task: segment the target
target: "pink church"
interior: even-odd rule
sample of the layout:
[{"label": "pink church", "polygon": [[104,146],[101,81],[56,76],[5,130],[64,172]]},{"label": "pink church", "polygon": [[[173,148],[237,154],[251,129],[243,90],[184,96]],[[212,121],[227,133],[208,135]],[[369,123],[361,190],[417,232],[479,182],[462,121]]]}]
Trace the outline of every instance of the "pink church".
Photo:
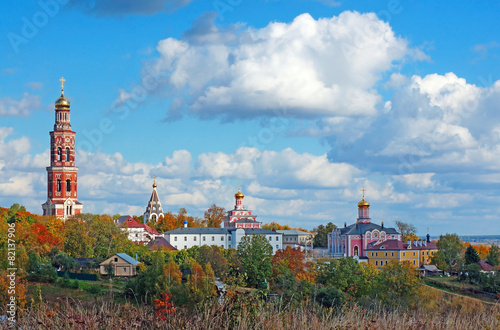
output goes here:
[{"label": "pink church", "polygon": [[235,195],[236,204],[234,209],[229,211],[224,223],[224,228],[261,228],[261,223],[256,221],[256,215],[252,215],[252,211],[246,210],[243,204],[244,195],[240,188]]},{"label": "pink church", "polygon": [[363,199],[358,204],[358,217],[357,222],[348,226],[344,222],[344,228],[335,228],[328,236],[328,252],[334,257],[366,257],[366,251],[371,245],[385,241],[389,239],[394,240],[401,240],[401,235],[393,228],[385,228],[383,222],[379,225],[372,223],[369,214],[369,208],[370,204],[365,200],[363,195]]}]

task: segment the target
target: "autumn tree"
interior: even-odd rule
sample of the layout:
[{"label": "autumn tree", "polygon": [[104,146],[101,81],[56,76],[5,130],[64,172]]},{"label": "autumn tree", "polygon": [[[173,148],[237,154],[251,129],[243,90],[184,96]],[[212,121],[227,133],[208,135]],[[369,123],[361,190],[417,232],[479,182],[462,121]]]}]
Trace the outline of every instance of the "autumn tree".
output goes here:
[{"label": "autumn tree", "polygon": [[222,223],[225,219],[226,213],[225,209],[222,207],[217,206],[216,204],[212,204],[204,214],[204,218],[203,223],[206,227],[213,227],[220,228]]},{"label": "autumn tree", "polygon": [[215,295],[215,286],[214,282],[215,280],[213,271],[209,263],[205,266],[205,271],[200,264],[195,261],[192,265],[188,278],[187,282],[186,287],[188,291],[192,302],[196,303],[195,304],[200,302],[206,298]]},{"label": "autumn tree", "polygon": [[237,255],[240,260],[242,269],[246,276],[246,281],[250,286],[259,287],[265,280],[269,279],[272,274],[272,265],[273,249],[265,235],[252,235],[250,236],[244,236],[241,240],[237,248]]},{"label": "autumn tree", "polygon": [[272,262],[275,273],[279,266],[283,266],[287,268],[297,279],[305,279],[305,259],[304,254],[299,247],[293,248],[289,246],[282,250],[278,250],[273,257]]},{"label": "autumn tree", "polygon": [[417,235],[416,234],[417,232],[416,227],[412,224],[400,221],[396,221],[395,223],[398,231],[401,235],[403,243],[409,240],[414,240],[418,239]]},{"label": "autumn tree", "polygon": [[262,225],[262,229],[271,230],[296,230],[305,232],[309,233],[309,230],[307,230],[301,227],[295,227],[293,228],[288,225],[281,225],[275,222],[270,222],[272,223],[267,223]]},{"label": "autumn tree", "polygon": [[163,216],[159,218],[158,222],[156,223],[156,227],[157,231],[161,233],[175,229],[180,227],[178,223],[177,224],[177,219],[175,215],[170,211],[166,212]]},{"label": "autumn tree", "polygon": [[487,255],[487,262],[492,266],[496,268],[498,268],[499,264],[500,264],[499,249],[497,245],[493,244],[492,244],[489,251]]},{"label": "autumn tree", "polygon": [[180,270],[179,271],[179,267],[171,257],[168,262],[164,267],[163,270],[163,274],[166,285],[169,288],[173,287],[178,286],[181,284],[182,280],[182,274]]},{"label": "autumn tree", "polygon": [[312,231],[316,231],[316,234],[314,238],[313,243],[315,247],[326,247],[328,246],[327,241],[327,235],[332,232],[332,230],[338,228],[331,222],[329,222],[326,226],[320,225]]}]

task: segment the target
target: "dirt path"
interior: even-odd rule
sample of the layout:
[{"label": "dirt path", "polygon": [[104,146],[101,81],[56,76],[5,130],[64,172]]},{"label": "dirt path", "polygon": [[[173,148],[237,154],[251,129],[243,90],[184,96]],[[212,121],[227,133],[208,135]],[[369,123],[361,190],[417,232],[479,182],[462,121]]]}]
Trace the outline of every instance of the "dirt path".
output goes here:
[{"label": "dirt path", "polygon": [[430,288],[441,291],[442,292],[445,294],[461,297],[467,298],[473,300],[479,301],[479,302],[487,304],[493,306],[500,306],[500,302],[492,302],[484,300],[466,295],[452,292],[446,291],[432,286],[425,284],[423,284]]}]

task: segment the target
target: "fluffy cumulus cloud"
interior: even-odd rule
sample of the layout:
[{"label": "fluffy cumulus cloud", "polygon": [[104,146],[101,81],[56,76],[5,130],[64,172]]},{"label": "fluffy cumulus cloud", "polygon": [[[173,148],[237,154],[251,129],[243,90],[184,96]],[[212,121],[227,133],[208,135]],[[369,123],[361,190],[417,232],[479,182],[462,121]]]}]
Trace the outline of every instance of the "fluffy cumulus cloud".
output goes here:
[{"label": "fluffy cumulus cloud", "polygon": [[19,100],[15,100],[9,97],[6,97],[0,100],[0,117],[11,116],[22,116],[27,117],[32,111],[36,110],[40,110],[42,107],[40,99],[38,96],[27,94],[29,93],[24,93],[23,97]]},{"label": "fluffy cumulus cloud", "polygon": [[165,90],[175,93],[175,99],[169,109],[167,117],[175,118],[185,113],[193,114],[203,118],[218,116],[227,119],[267,116],[314,118],[337,116],[375,116],[381,98],[375,87],[382,73],[392,70],[394,64],[418,53],[408,47],[406,40],[396,36],[390,26],[371,13],[345,12],[336,17],[315,19],[308,14],[302,14],[289,23],[274,22],[260,29],[236,27],[223,30],[213,25],[214,14],[204,14],[185,35],[183,39],[168,38],[159,42],[157,48],[160,55],[148,71],[167,78]]},{"label": "fluffy cumulus cloud", "polygon": [[[333,188],[347,185],[360,171],[351,165],[343,163],[330,163],[327,159],[326,155],[316,156],[306,153],[300,154],[289,148],[280,152],[272,151],[260,151],[255,148],[244,147],[237,150],[233,155],[221,153],[209,153],[200,155],[197,165],[197,173],[201,176],[217,178],[227,177],[249,179],[258,179],[265,183],[267,187],[292,188],[296,187],[305,188]],[[255,185],[252,189],[259,189]]]},{"label": "fluffy cumulus cloud", "polygon": [[170,12],[188,4],[192,0],[150,0],[146,1],[128,0],[76,0],[69,3],[70,6],[84,11],[84,12],[101,16],[119,16],[135,14],[138,15],[150,15],[165,11]]}]

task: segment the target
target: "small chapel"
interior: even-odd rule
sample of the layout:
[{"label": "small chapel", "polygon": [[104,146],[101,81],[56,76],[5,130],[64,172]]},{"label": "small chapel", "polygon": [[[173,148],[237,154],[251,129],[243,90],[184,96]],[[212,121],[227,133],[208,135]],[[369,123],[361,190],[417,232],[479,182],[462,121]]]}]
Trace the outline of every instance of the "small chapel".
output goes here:
[{"label": "small chapel", "polygon": [[158,221],[159,218],[164,216],[164,214],[161,202],[157,191],[156,177],[155,175],[153,186],[152,184],[153,190],[151,196],[147,205],[145,213],[143,215],[144,223],[147,223],[149,221],[154,223]]}]

